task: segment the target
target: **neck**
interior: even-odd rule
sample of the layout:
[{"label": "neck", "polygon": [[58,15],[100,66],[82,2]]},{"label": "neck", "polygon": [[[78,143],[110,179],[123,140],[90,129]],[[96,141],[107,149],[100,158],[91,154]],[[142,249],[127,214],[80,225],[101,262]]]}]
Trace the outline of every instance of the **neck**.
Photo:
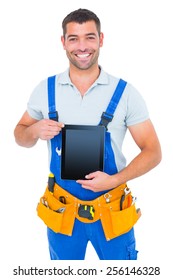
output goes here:
[{"label": "neck", "polygon": [[93,66],[91,70],[91,68],[86,70],[82,70],[75,68],[71,66],[70,65],[70,70],[69,72],[70,78],[72,82],[80,92],[82,96],[85,94],[85,93],[97,79],[100,73],[100,70],[98,65]]}]

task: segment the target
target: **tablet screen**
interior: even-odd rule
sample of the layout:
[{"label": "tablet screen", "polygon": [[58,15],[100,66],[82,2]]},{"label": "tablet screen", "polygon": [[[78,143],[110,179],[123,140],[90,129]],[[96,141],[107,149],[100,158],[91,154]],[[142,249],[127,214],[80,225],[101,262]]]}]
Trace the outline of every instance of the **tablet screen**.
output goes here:
[{"label": "tablet screen", "polygon": [[105,131],[105,127],[101,126],[74,125],[66,125],[62,130],[62,146],[61,169],[61,178],[64,179],[75,180],[80,179],[84,179],[86,175],[92,172],[97,171],[103,171],[104,153],[104,145]]}]

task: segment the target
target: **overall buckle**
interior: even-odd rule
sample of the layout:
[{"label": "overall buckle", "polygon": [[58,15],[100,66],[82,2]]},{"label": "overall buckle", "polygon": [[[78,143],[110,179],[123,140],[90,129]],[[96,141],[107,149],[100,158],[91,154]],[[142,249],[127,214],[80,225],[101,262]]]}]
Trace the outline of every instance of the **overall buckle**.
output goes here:
[{"label": "overall buckle", "polygon": [[106,113],[108,112],[103,112],[101,117],[101,121],[100,125],[104,126],[106,129],[107,131],[107,127],[109,123],[110,122],[111,122],[113,118],[113,115],[111,114]]}]

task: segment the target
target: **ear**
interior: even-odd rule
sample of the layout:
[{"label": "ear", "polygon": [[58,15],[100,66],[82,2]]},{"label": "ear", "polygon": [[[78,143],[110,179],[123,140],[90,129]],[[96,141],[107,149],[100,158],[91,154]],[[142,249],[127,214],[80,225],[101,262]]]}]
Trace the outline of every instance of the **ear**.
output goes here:
[{"label": "ear", "polygon": [[104,34],[101,32],[100,35],[100,47],[104,46],[103,45]]},{"label": "ear", "polygon": [[64,49],[66,49],[65,46],[65,40],[63,34],[61,37],[61,41]]}]

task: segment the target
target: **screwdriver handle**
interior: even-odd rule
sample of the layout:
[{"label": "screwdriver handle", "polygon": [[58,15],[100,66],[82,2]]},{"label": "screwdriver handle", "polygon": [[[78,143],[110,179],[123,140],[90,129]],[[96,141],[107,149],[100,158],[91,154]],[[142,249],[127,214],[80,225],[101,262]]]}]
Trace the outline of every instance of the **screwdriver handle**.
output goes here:
[{"label": "screwdriver handle", "polygon": [[48,179],[48,187],[49,191],[53,193],[54,189],[55,181],[55,177],[53,173],[50,173]]}]

